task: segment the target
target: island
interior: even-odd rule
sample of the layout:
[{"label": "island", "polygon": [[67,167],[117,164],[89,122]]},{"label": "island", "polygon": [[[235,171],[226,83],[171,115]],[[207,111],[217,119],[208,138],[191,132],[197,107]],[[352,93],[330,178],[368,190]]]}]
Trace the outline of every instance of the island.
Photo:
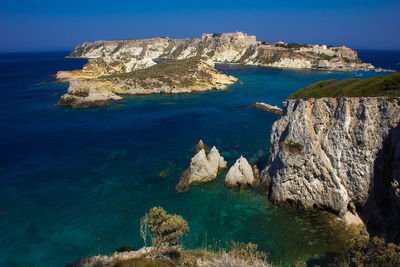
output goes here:
[{"label": "island", "polygon": [[68,106],[81,108],[96,107],[109,105],[113,101],[122,100],[124,95],[142,95],[166,93],[173,94],[227,89],[227,86],[236,82],[237,78],[220,73],[214,67],[213,61],[198,57],[179,60],[166,60],[150,67],[129,72],[121,72],[105,73],[96,68],[91,64],[86,65],[82,70],[67,72],[60,72],[58,75],[59,79],[69,81],[70,85],[66,94],[61,97],[57,105],[62,106]]},{"label": "island", "polygon": [[359,59],[356,51],[346,47],[333,47],[325,45],[311,45],[279,42],[271,43],[257,41],[255,36],[239,32],[234,33],[203,34],[202,38],[183,39],[165,38],[159,38],[87,42],[75,48],[68,57],[75,58],[87,58],[88,62],[81,70],[69,71],[59,71],[55,76],[58,82],[70,82],[68,92],[59,99],[58,105],[84,108],[104,106],[108,105],[113,101],[122,100],[124,95],[142,95],[166,93],[185,93],[227,89],[229,85],[235,83],[238,79],[218,72],[215,68],[215,63],[228,64],[237,64],[286,68],[332,70],[337,71],[376,70],[370,63],[364,63]]}]

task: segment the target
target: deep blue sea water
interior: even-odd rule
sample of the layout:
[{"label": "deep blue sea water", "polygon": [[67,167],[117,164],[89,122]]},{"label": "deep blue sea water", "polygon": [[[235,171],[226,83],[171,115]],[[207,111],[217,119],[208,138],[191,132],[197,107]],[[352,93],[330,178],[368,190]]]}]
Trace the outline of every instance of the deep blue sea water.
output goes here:
[{"label": "deep blue sea water", "polygon": [[[290,264],[299,259],[324,262],[335,251],[334,234],[321,224],[319,212],[306,212],[272,206],[266,197],[255,191],[238,191],[224,189],[223,175],[209,184],[192,187],[188,193],[179,193],[173,190],[182,172],[187,168],[194,153],[194,146],[201,139],[210,146],[215,145],[231,166],[241,154],[253,162],[266,160],[269,149],[269,134],[272,124],[278,117],[249,106],[257,100],[280,106],[289,94],[313,82],[332,78],[369,77],[377,73],[338,73],[318,71],[301,71],[231,65],[218,67],[221,71],[238,77],[244,84],[234,84],[229,90],[208,92],[199,94],[142,96],[128,98],[117,106],[92,109],[59,108],[54,105],[67,90],[68,84],[39,84],[41,80],[52,81],[49,75],[61,70],[80,69],[86,60],[64,58],[69,52],[44,53],[0,54],[0,245],[0,266],[61,266],[87,256],[112,253],[116,248],[127,245],[139,248],[143,246],[139,233],[139,219],[153,206],[162,205],[168,212],[180,214],[189,222],[190,232],[185,238],[185,247],[192,248],[210,246],[223,247],[232,240],[257,243],[262,250],[268,251],[271,260],[282,265]],[[377,51],[363,51],[360,56],[384,67],[396,68],[400,53],[396,52],[384,60]],[[156,175],[169,168],[168,176],[161,178]]]}]

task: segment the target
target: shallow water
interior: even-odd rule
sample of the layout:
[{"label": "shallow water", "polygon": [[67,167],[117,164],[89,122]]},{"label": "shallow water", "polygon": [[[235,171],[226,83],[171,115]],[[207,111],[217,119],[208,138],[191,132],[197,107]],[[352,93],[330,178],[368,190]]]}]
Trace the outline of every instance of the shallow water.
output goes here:
[{"label": "shallow water", "polygon": [[[80,68],[86,61],[62,58],[68,53],[33,53],[29,54],[0,54],[0,130],[0,244],[0,266],[61,266],[85,256],[112,253],[116,248],[127,245],[139,248],[143,245],[139,235],[139,219],[153,206],[162,205],[168,212],[180,214],[189,222],[190,232],[185,238],[185,247],[190,248],[212,246],[216,248],[225,247],[231,240],[256,243],[269,254],[271,260],[284,266],[299,259],[325,262],[338,247],[333,234],[320,221],[320,213],[273,207],[265,197],[254,191],[238,191],[224,189],[223,175],[209,184],[192,187],[188,193],[176,193],[174,188],[183,170],[187,168],[194,153],[194,146],[201,139],[210,146],[215,145],[231,166],[241,154],[252,162],[264,163],[269,151],[269,130],[278,116],[250,107],[257,100],[280,106],[289,94],[313,82],[332,78],[369,77],[375,73],[334,73],[315,71],[299,71],[234,65],[218,66],[221,71],[238,77],[244,84],[237,83],[228,90],[196,94],[131,97],[115,106],[93,109],[58,108],[54,105],[67,88],[67,84],[37,84],[43,80],[52,80],[48,75],[60,70]],[[166,169],[168,174],[161,179],[157,174]]]}]

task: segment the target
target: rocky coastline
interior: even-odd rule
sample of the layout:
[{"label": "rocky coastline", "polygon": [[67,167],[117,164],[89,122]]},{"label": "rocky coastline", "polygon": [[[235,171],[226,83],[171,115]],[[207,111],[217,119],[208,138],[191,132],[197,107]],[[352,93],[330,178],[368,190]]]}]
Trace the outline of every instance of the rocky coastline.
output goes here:
[{"label": "rocky coastline", "polygon": [[106,106],[113,101],[123,100],[123,96],[128,95],[171,94],[176,94],[207,91],[214,90],[224,90],[237,81],[235,77],[226,75],[218,72],[214,67],[214,63],[210,60],[197,57],[180,60],[173,60],[162,62],[148,68],[137,70],[127,73],[118,73],[108,74],[98,69],[94,68],[84,67],[83,70],[67,72],[61,71],[57,73],[57,79],[63,81],[68,81],[70,85],[66,94],[61,97],[57,105],[60,106],[68,106],[76,108],[84,108]]},{"label": "rocky coastline", "polygon": [[[67,93],[61,97],[58,106],[67,106],[79,108],[97,107],[109,105],[113,101],[122,100],[124,95],[172,94],[196,92],[212,90],[222,90],[236,82],[236,78],[219,73],[214,67],[215,63],[227,64],[232,63],[237,64],[283,68],[331,70],[336,71],[372,71],[376,68],[368,63],[364,63],[359,59],[356,51],[346,47],[334,47],[323,45],[308,45],[278,42],[279,43],[269,43],[257,41],[256,37],[240,32],[235,33],[203,34],[202,38],[186,39],[159,38],[87,42],[75,48],[68,57],[75,58],[87,58],[88,62],[81,70],[69,71],[59,71],[56,75],[57,82],[69,82],[70,86]],[[278,109],[269,109],[269,111],[279,114]]]},{"label": "rocky coastline", "polygon": [[[381,88],[376,83],[377,78],[384,89],[382,92],[393,96],[353,97],[314,97],[322,92],[311,91],[317,87],[309,87],[299,91],[300,96],[295,94],[288,99],[282,115],[273,125],[271,132],[271,148],[269,160],[261,175],[261,186],[273,202],[280,205],[288,205],[308,209],[326,209],[343,217],[349,211],[360,216],[372,232],[381,234],[389,240],[400,241],[398,222],[400,218],[400,170],[399,166],[400,144],[400,90],[398,74],[367,79],[363,83],[369,82],[376,87],[370,92],[379,93]],[[301,97],[307,95],[305,99]]]},{"label": "rocky coastline", "polygon": [[157,38],[124,40],[87,42],[75,48],[68,57],[89,59],[88,65],[94,65],[105,72],[111,73],[116,72],[128,72],[134,69],[146,68],[156,64],[155,61],[162,59],[183,59],[198,56],[210,59],[217,63],[237,63],[246,65],[265,66],[281,68],[311,69],[344,71],[367,70],[376,70],[370,63],[363,63],[358,57],[357,52],[344,46],[340,47],[335,47],[324,45],[314,45],[287,43],[283,42],[271,43],[257,41],[255,36],[239,32],[232,33],[203,34],[201,38],[184,39],[166,38],[155,37]]}]

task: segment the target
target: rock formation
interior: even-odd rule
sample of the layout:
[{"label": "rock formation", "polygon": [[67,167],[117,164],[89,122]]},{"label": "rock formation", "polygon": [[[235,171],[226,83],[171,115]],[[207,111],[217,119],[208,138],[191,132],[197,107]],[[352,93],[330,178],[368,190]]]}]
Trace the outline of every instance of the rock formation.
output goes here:
[{"label": "rock formation", "polygon": [[220,63],[239,63],[249,65],[258,65],[282,68],[295,68],[308,69],[312,68],[338,70],[355,70],[360,69],[371,70],[375,69],[372,65],[363,63],[357,56],[357,52],[346,47],[329,47],[325,45],[308,45],[281,43],[269,43],[256,41],[256,37],[239,32],[234,33],[204,34],[201,39],[189,39],[157,38],[111,41],[105,41],[87,42],[75,48],[69,57],[89,58],[90,69],[96,69],[106,74],[117,72],[129,72],[134,69],[145,68],[154,65],[156,59],[183,59],[196,56],[205,57]]},{"label": "rock formation", "polygon": [[201,139],[196,146],[196,153],[200,152],[203,148],[205,152],[205,153],[209,153],[210,149],[209,148],[206,144],[205,145]]},{"label": "rock formation", "polygon": [[191,58],[182,60],[172,60],[163,62],[149,68],[140,70],[136,70],[128,73],[119,73],[109,74],[97,69],[96,70],[85,68],[80,71],[60,72],[56,75],[63,81],[71,81],[67,94],[63,95],[57,105],[61,106],[81,107],[84,108],[109,105],[113,101],[122,100],[122,95],[140,95],[166,93],[174,94],[181,93],[197,92],[211,90],[220,90],[227,89],[227,86],[237,82],[236,78],[219,73],[214,67],[214,63],[212,61],[200,58]]},{"label": "rock formation", "polygon": [[252,168],[246,159],[242,156],[241,156],[229,170],[226,176],[225,181],[225,186],[231,188],[238,187],[242,188],[251,187],[255,185],[256,181],[254,173]]},{"label": "rock formation", "polygon": [[398,222],[400,211],[400,189],[399,185],[400,173],[399,161],[400,149],[400,97],[342,97],[340,98],[311,98],[307,100],[297,99],[289,99],[280,119],[274,123],[271,132],[271,149],[268,164],[261,174],[262,186],[267,192],[272,201],[279,204],[284,203],[300,207],[326,209],[333,211],[343,216],[353,204],[365,220],[373,218],[370,222],[370,227],[374,227],[378,224],[385,225],[385,231],[392,228],[392,233],[397,231],[397,239],[400,239]]},{"label": "rock formation", "polygon": [[272,106],[272,105],[261,102],[257,102],[251,105],[253,106],[253,107],[264,110],[264,111],[280,115],[282,114],[282,109],[277,106]]},{"label": "rock formation", "polygon": [[227,168],[227,163],[224,159],[220,154],[216,147],[214,145],[207,156],[203,148],[191,159],[190,167],[184,171],[181,177],[179,182],[175,188],[178,191],[182,191],[188,189],[191,184],[201,184],[209,182],[215,179],[221,172]]}]

